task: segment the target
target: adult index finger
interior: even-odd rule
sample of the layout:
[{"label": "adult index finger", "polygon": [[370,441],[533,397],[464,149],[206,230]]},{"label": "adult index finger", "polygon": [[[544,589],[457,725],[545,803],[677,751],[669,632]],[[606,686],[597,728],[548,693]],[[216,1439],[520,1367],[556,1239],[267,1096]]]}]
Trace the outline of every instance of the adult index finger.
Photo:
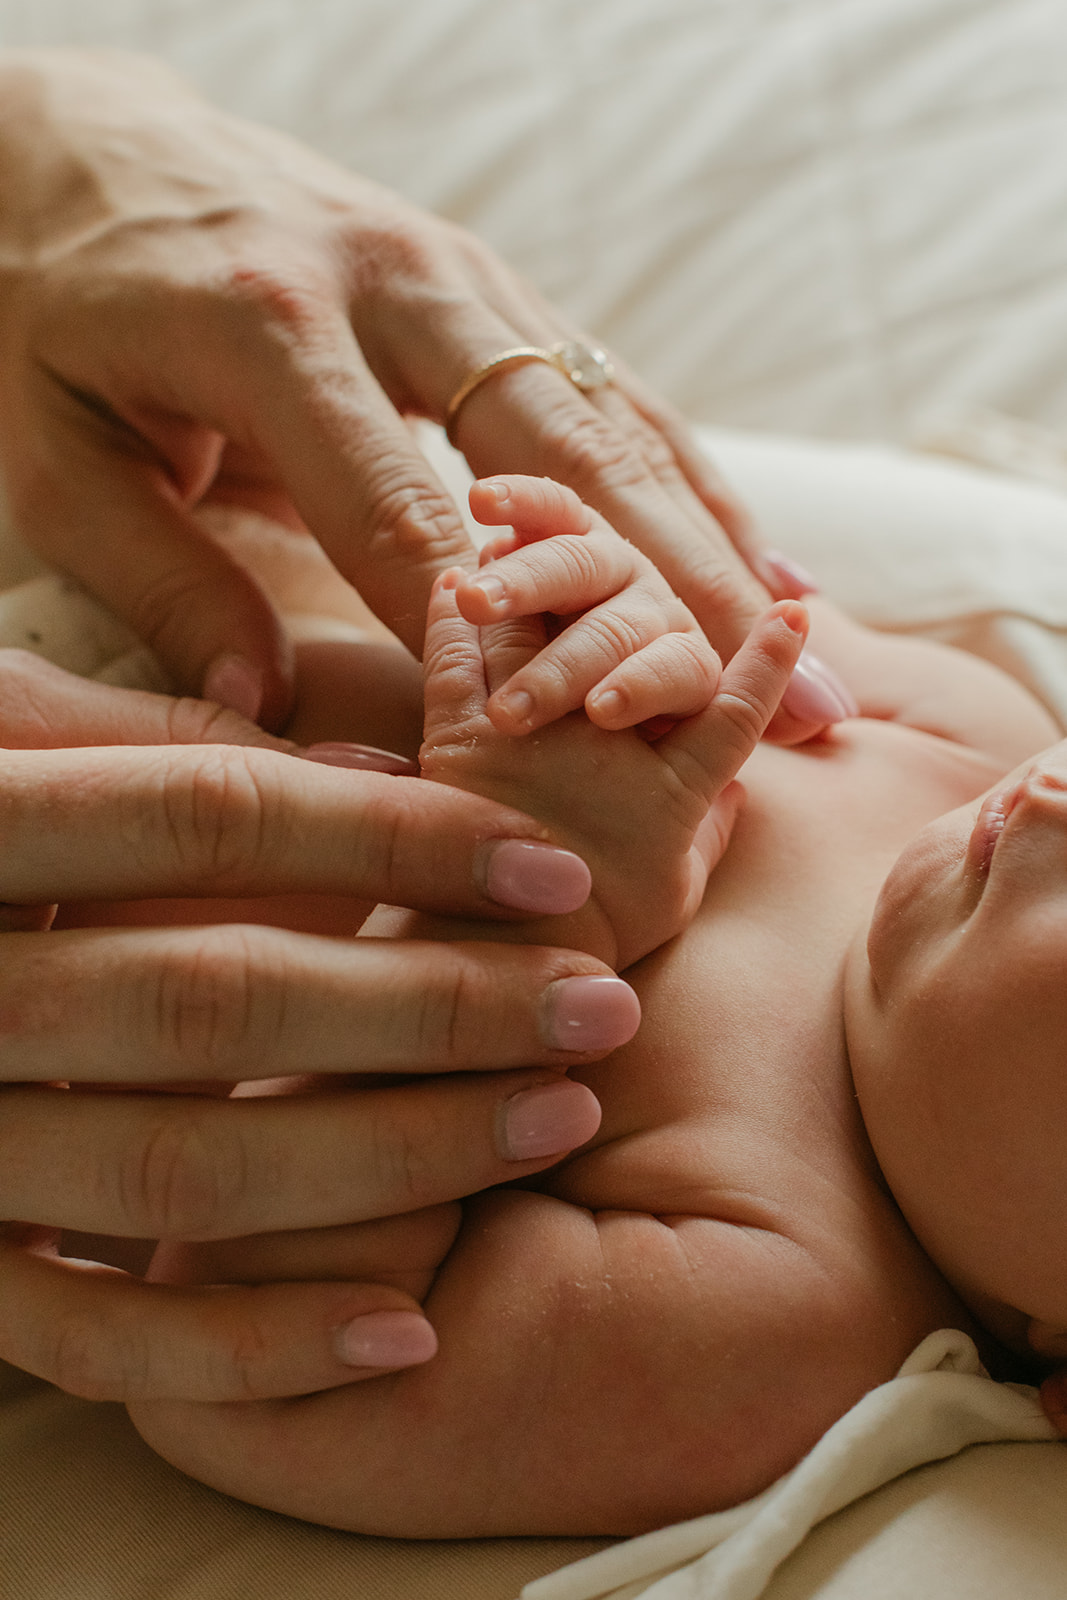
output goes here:
[{"label": "adult index finger", "polygon": [[471,794],[420,780],[299,761],[276,751],[211,745],[7,752],[0,776],[0,899],[25,905],[61,901],[304,893],[338,895],[453,914],[500,915],[502,907],[546,914],[576,909],[588,895],[589,875],[578,857],[547,844],[545,829],[519,812]]}]

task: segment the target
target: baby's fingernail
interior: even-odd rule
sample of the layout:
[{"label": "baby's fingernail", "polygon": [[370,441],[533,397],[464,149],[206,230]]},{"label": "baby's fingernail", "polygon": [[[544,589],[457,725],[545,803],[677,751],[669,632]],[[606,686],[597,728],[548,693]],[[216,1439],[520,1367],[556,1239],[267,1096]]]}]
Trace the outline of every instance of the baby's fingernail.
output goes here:
[{"label": "baby's fingernail", "polygon": [[417,1312],[389,1311],[362,1315],[335,1330],[333,1345],[336,1356],[345,1366],[398,1369],[420,1364],[435,1356],[438,1346],[437,1336],[431,1324]]},{"label": "baby's fingernail", "polygon": [[506,597],[505,586],[495,574],[487,571],[480,571],[468,580],[470,586],[479,589],[491,604],[495,606],[500,604]]},{"label": "baby's fingernail", "polygon": [[511,490],[509,485],[499,480],[481,480],[480,487],[501,504],[507,503],[511,496]]},{"label": "baby's fingernail", "polygon": [[834,723],[859,714],[859,707],[851,693],[834,672],[815,656],[805,649],[796,665],[782,700],[782,706],[799,720],[824,725]]},{"label": "baby's fingernail", "polygon": [[244,657],[231,652],[217,657],[204,674],[203,698],[235,711],[254,722],[260,713],[264,695],[264,674]]},{"label": "baby's fingernail", "polygon": [[583,975],[560,980],[550,985],[545,994],[542,1013],[542,1033],[545,1043],[551,1048],[577,1052],[609,1050],[628,1042],[636,1033],[641,1017],[640,1003],[634,990],[622,979],[611,976]]},{"label": "baby's fingernail", "polygon": [[531,721],[534,710],[534,703],[530,694],[523,690],[513,690],[503,693],[498,693],[494,698],[494,705],[498,712],[502,712],[513,723],[520,726]]},{"label": "baby's fingernail", "polygon": [[762,560],[770,580],[767,586],[776,599],[800,599],[806,594],[818,592],[819,586],[812,574],[801,564],[777,550],[763,551]]},{"label": "baby's fingernail", "polygon": [[611,719],[622,715],[626,706],[626,701],[621,692],[615,689],[593,691],[589,697],[589,705],[602,717]]},{"label": "baby's fingernail", "polygon": [[560,914],[579,910],[588,898],[592,884],[590,871],[582,859],[571,852],[536,841],[503,840],[491,842],[486,860],[485,890],[489,898],[500,904],[519,910],[547,914]]},{"label": "baby's fingernail", "polygon": [[500,1146],[506,1160],[522,1161],[563,1155],[583,1144],[595,1134],[600,1124],[601,1108],[592,1091],[582,1084],[564,1079],[518,1093],[504,1104]]},{"label": "baby's fingernail", "polygon": [[322,764],[356,770],[373,771],[406,776],[419,776],[419,762],[398,754],[364,745],[342,742],[322,742],[297,752],[303,759]]}]

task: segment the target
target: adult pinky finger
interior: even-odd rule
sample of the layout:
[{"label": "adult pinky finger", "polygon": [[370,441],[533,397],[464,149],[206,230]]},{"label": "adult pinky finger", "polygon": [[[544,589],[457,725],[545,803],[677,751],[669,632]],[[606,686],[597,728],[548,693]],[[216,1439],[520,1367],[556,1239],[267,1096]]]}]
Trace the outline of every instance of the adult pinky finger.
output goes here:
[{"label": "adult pinky finger", "polygon": [[585,707],[590,720],[604,729],[615,730],[633,727],[657,717],[684,719],[703,711],[713,699],[722,674],[718,657],[702,634],[668,633],[656,639],[622,662],[586,696]]},{"label": "adult pinky finger", "polygon": [[84,1399],[122,1401],[171,1399],[201,1402],[227,1402],[286,1397],[322,1391],[386,1371],[420,1364],[436,1353],[436,1336],[417,1303],[394,1287],[333,1282],[180,1287],[150,1284],[109,1267],[65,1261],[19,1242],[12,1229],[0,1243],[0,1357]]}]

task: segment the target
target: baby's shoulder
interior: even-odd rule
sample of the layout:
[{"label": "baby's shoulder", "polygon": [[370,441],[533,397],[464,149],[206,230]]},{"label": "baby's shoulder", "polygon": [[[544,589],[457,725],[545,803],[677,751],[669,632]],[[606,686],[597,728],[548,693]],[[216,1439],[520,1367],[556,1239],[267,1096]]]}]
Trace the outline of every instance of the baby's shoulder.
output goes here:
[{"label": "baby's shoulder", "polygon": [[816,598],[812,605],[812,647],[836,669],[855,694],[864,717],[895,723],[986,753],[1009,769],[1062,737],[1062,729],[1048,711],[1023,684],[987,660],[933,639],[878,633],[859,624]]}]

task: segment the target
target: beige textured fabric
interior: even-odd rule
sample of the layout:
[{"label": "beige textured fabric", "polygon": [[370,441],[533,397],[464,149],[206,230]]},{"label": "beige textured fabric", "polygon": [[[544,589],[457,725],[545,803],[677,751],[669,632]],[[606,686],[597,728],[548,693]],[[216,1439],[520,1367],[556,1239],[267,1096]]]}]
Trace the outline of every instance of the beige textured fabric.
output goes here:
[{"label": "beige textured fabric", "polygon": [[5,1600],[514,1600],[524,1582],[600,1547],[590,1540],[514,1540],[423,1544],[358,1537],[304,1524],[241,1504],[191,1482],[158,1459],[139,1440],[121,1407],[77,1401],[0,1364],[0,1595]]}]

